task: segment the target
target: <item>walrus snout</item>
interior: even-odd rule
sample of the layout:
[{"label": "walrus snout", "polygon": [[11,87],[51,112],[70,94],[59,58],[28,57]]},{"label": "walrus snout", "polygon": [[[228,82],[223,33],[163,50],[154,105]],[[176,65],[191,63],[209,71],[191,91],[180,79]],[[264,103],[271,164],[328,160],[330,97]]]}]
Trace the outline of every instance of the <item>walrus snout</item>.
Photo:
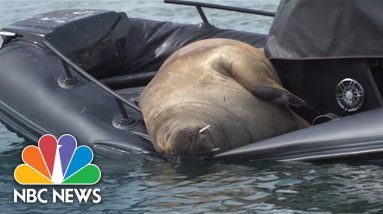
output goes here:
[{"label": "walrus snout", "polygon": [[211,156],[212,152],[216,150],[214,146],[213,138],[211,136],[209,130],[208,131],[209,126],[198,126],[194,127],[188,127],[182,128],[178,130],[174,133],[173,137],[170,138],[170,144],[173,150],[173,154],[175,159],[180,161],[197,160],[202,160],[207,158]]}]

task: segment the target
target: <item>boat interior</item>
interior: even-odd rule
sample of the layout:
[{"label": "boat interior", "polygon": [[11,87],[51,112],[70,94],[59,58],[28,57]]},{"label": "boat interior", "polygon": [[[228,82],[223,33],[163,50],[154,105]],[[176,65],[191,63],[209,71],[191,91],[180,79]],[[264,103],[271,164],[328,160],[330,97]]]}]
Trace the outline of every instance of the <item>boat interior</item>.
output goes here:
[{"label": "boat interior", "polygon": [[[201,8],[202,23],[197,25],[131,18],[124,13],[109,12],[102,14],[102,19],[100,23],[100,16],[92,16],[83,20],[79,20],[73,24],[69,23],[48,35],[48,40],[67,57],[77,64],[102,83],[130,102],[137,104],[138,98],[145,85],[152,79],[164,61],[173,53],[180,48],[195,41],[211,38],[226,38],[240,40],[258,48],[265,48],[267,40],[267,35],[219,28],[208,22]],[[272,61],[285,87],[309,104],[310,109],[293,109],[309,122],[313,122],[319,116],[327,118],[321,122],[329,121],[339,116],[348,116],[356,113],[378,108],[383,106],[382,92],[381,68],[380,60],[352,59],[286,60],[276,59]],[[348,78],[357,79],[362,87],[360,93],[369,95],[363,96],[363,100],[353,100],[349,102],[359,102],[363,104],[356,108],[344,109],[340,103],[345,98],[341,96],[337,97],[337,93],[344,94],[344,91],[336,92],[341,81]],[[344,90],[350,89],[352,82],[346,82]],[[98,26],[96,33],[92,26],[96,22]],[[71,25],[81,26],[81,31],[77,28]],[[355,94],[359,93],[357,88],[352,92]],[[62,31],[66,32],[64,37]]]},{"label": "boat interior", "polygon": [[100,61],[99,64],[89,69],[88,72],[109,87],[125,98],[136,102],[139,94],[143,88],[154,76],[164,61],[174,52],[180,48],[192,42],[203,39],[210,38],[226,38],[239,39],[256,47],[263,47],[266,40],[265,36],[259,34],[220,29],[208,24],[194,25],[184,25],[167,22],[161,22],[149,20],[127,19],[126,38],[118,41],[110,47],[109,53],[115,59],[107,59],[112,62],[104,62]]},{"label": "boat interior", "polygon": [[[25,126],[21,134],[34,140],[43,133],[64,130],[75,134],[98,150],[107,150],[114,154],[116,150],[153,152],[137,103],[143,89],[155,75],[165,60],[178,49],[195,41],[211,38],[225,38],[239,40],[258,48],[263,48],[279,74],[284,87],[308,103],[308,109],[292,109],[315,126],[252,144],[245,148],[241,148],[225,155],[237,155],[242,157],[245,153],[257,158],[306,160],[354,155],[355,151],[365,154],[383,150],[380,143],[381,135],[380,127],[383,103],[382,60],[378,57],[336,57],[298,58],[284,58],[283,47],[279,47],[269,38],[283,37],[284,30],[274,22],[268,35],[219,28],[210,23],[201,8],[213,8],[273,17],[275,13],[205,3],[171,0],[165,0],[170,3],[180,3],[196,7],[203,22],[196,25],[133,18],[124,13],[99,10],[64,10],[47,13],[14,23],[11,27],[1,29],[5,33],[3,47],[2,63],[12,69],[4,69],[3,75],[8,77],[18,72],[25,80],[23,88],[18,88],[18,94],[26,99],[33,98],[36,105],[26,108],[22,99],[16,99],[5,92],[15,88],[5,78],[2,87],[4,104],[6,123],[15,130],[21,130],[19,123]],[[40,115],[41,106],[56,106],[57,111],[50,114],[62,122],[56,124],[55,121]],[[46,96],[27,96],[30,87],[40,87]],[[309,37],[305,44],[295,44],[304,51],[313,44]],[[17,110],[34,119],[33,123],[26,119],[23,114],[14,114],[10,106],[14,106]],[[69,108],[61,108],[69,104],[74,105]],[[368,130],[362,125],[371,124]],[[61,100],[56,99],[60,90]],[[44,131],[43,127],[55,127]],[[368,142],[369,146],[360,147]],[[34,99],[40,99],[41,105]],[[318,125],[330,121],[335,122]],[[17,61],[20,57],[24,61]],[[34,72],[27,72],[30,68]]]},{"label": "boat interior", "polygon": [[175,23],[129,18],[120,13],[118,21],[112,29],[100,40],[83,49],[77,50],[69,56],[72,60],[86,68],[87,72],[112,89],[126,99],[136,102],[143,88],[154,76],[164,61],[174,52],[180,48],[192,42],[209,38],[228,38],[241,40],[256,47],[264,47],[266,40],[266,36],[260,34],[221,29],[217,28],[210,24],[192,25],[179,24]]}]

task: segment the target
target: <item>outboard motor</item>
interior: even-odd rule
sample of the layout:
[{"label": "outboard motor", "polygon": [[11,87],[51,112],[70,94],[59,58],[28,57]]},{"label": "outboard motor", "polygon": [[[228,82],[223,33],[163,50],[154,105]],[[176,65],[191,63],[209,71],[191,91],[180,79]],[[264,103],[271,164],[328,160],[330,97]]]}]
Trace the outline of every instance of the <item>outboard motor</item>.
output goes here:
[{"label": "outboard motor", "polygon": [[382,64],[383,50],[383,15],[379,10],[383,8],[383,2],[370,0],[365,1],[349,0],[325,0],[321,1],[311,0],[298,0],[294,1],[282,0],[279,7],[269,34],[265,50],[267,55],[275,66],[286,88],[312,105],[322,114],[331,113],[341,116],[346,116],[373,109],[383,107],[383,68]]}]

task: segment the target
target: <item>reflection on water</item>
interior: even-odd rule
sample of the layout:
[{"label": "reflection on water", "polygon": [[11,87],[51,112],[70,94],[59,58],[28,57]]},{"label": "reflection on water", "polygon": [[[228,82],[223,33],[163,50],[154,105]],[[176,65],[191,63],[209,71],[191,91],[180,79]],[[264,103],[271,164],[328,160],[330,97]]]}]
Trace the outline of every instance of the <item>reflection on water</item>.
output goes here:
[{"label": "reflection on water", "polygon": [[[99,157],[95,158],[102,171],[102,180],[94,188],[100,188],[103,200],[101,204],[13,204],[13,188],[24,188],[14,182],[13,173],[16,166],[21,163],[21,152],[27,142],[8,131],[0,123],[0,205],[2,213],[51,213],[70,212],[77,213],[102,211],[106,213],[203,213],[309,213],[383,213],[383,168],[378,165],[336,163],[332,164],[292,163],[260,162],[234,163],[227,162],[186,164],[176,166],[168,163],[128,162],[112,160]],[[139,0],[132,1],[119,0],[115,1],[27,1],[0,1],[0,25],[5,26],[17,20],[39,13],[57,9],[74,8],[100,8],[127,12],[128,16],[160,20],[165,20],[181,22],[198,23],[200,19],[194,8],[166,5],[158,0]],[[269,18],[210,10],[206,10],[211,22],[223,27],[266,33],[271,22]],[[245,0],[241,1],[227,0],[223,1],[216,0],[208,2],[216,2],[257,9],[276,10],[278,0]]]},{"label": "reflection on water", "polygon": [[96,162],[102,170],[102,180],[94,188],[100,188],[103,200],[101,204],[36,204],[30,205],[20,204],[16,206],[12,202],[13,188],[21,189],[23,187],[14,183],[13,170],[21,161],[20,156],[24,143],[13,143],[14,149],[0,154],[0,186],[0,205],[2,209],[24,213],[36,212],[51,213],[59,208],[66,212],[100,211],[113,213],[117,212],[126,213],[203,213],[247,213],[251,212],[262,213],[377,213],[383,212],[383,186],[381,180],[383,173],[383,167],[376,165],[359,165],[342,163],[330,164],[294,163],[260,162],[234,163],[225,162],[211,163],[205,162],[190,164],[173,165],[168,163],[137,162],[127,163],[120,161],[96,157]]}]

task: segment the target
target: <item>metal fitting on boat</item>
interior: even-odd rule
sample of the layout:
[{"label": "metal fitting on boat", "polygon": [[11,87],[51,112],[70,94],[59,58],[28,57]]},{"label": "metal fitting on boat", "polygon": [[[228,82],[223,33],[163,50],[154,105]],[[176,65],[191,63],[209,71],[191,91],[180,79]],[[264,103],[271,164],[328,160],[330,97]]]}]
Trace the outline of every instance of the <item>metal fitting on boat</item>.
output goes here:
[{"label": "metal fitting on boat", "polygon": [[78,82],[78,78],[74,76],[70,77],[69,77],[65,75],[66,76],[61,76],[58,78],[58,82],[59,86],[66,89],[70,88],[75,84]]},{"label": "metal fitting on boat", "polygon": [[120,115],[113,119],[113,126],[116,128],[126,130],[132,129],[136,124],[137,123],[137,119],[134,116],[130,115],[128,116],[130,117],[124,117],[121,115]]},{"label": "metal fitting on boat", "polygon": [[365,91],[361,84],[357,81],[353,79],[349,78],[346,78],[339,82],[339,83],[336,88],[336,100],[338,104],[344,111],[349,112],[354,112],[361,108],[364,102],[365,95]]}]

